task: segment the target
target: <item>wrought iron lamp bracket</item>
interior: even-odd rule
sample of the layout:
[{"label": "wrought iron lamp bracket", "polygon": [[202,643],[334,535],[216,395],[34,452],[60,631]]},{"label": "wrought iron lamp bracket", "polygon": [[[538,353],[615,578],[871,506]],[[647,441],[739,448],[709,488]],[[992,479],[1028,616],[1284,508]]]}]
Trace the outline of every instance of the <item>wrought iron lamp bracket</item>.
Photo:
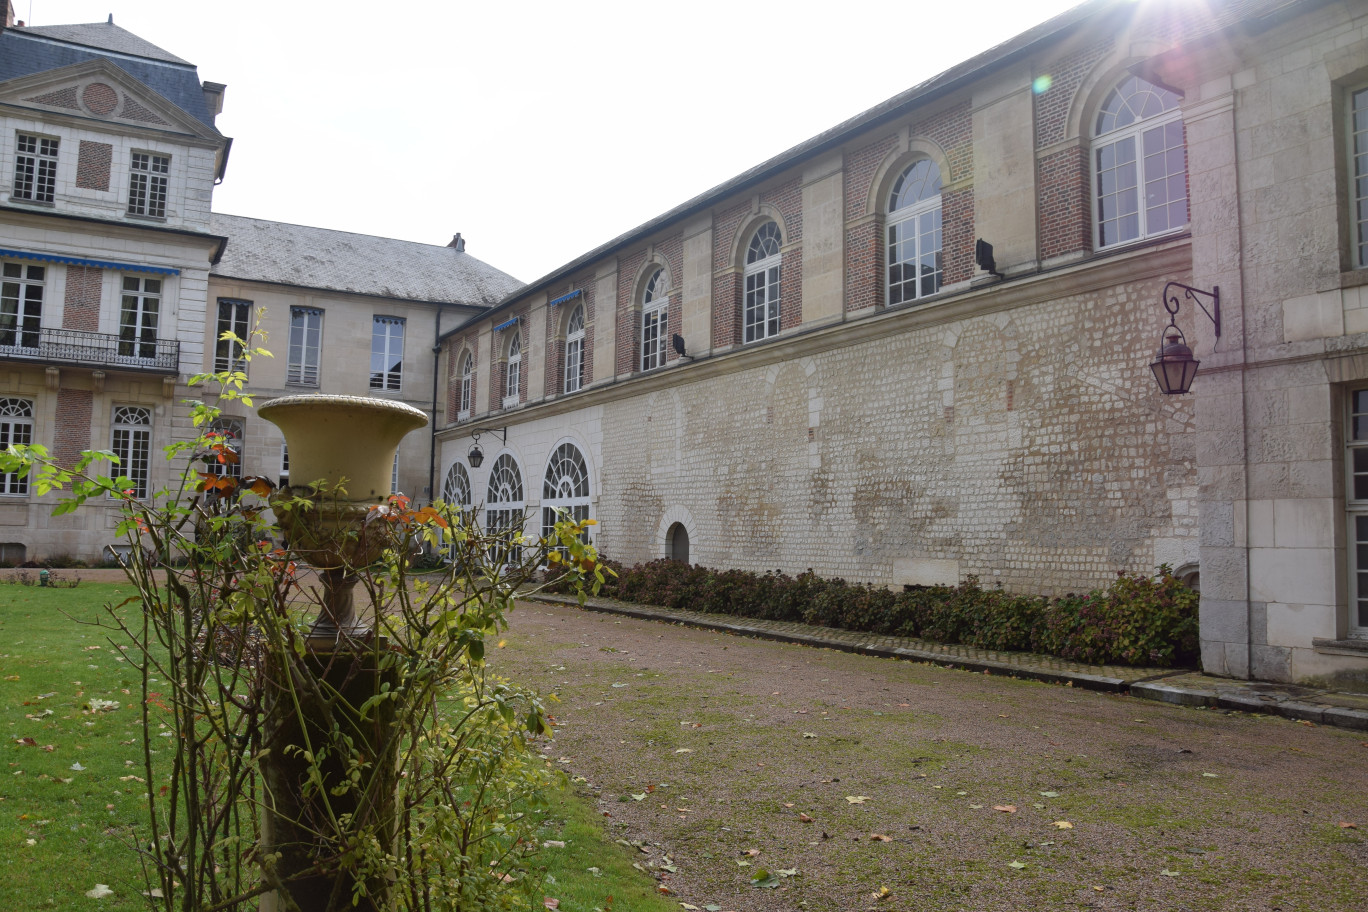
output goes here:
[{"label": "wrought iron lamp bracket", "polygon": [[[1182,289],[1184,298],[1196,304],[1213,324],[1216,338],[1221,337],[1220,286],[1214,286],[1210,292],[1195,288],[1182,283],[1170,281],[1163,288],[1163,303],[1166,310],[1170,315],[1170,325],[1176,329],[1176,316],[1180,309],[1181,299],[1175,289]],[[1201,299],[1203,297],[1210,299],[1212,305],[1210,311]]]}]

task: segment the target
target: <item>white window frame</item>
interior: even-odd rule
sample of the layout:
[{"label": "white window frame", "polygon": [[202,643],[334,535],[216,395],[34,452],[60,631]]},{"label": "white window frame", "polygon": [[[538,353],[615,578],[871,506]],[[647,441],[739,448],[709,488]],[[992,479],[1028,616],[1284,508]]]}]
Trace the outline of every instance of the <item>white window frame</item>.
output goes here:
[{"label": "white window frame", "polygon": [[50,204],[54,202],[60,143],[58,138],[29,133],[19,132],[16,136],[16,151],[14,177],[11,199]]},{"label": "white window frame", "polygon": [[41,340],[42,316],[46,283],[46,267],[28,262],[7,260],[0,263],[0,351],[19,351],[38,348]]},{"label": "white window frame", "polygon": [[757,228],[748,246],[743,276],[743,343],[757,342],[777,335],[780,330],[780,294],[782,234],[777,223],[770,219]]},{"label": "white window frame", "polygon": [[241,340],[247,340],[250,333],[251,310],[253,302],[235,298],[219,298],[216,324],[214,369],[215,373],[228,371],[241,372],[246,371],[246,362],[243,356],[243,342],[221,338],[226,333],[230,333]]},{"label": "white window frame", "polygon": [[[485,508],[485,531],[490,535],[504,533],[511,539],[514,535],[523,533],[526,519],[525,508],[526,504],[521,470],[510,453],[502,453],[495,461],[489,475]],[[521,548],[517,545],[506,542],[498,546],[494,556],[497,563],[508,565],[519,563],[521,559]]]},{"label": "white window frame", "polygon": [[1356,268],[1368,268],[1368,85],[1349,90],[1346,105],[1348,123],[1346,133],[1351,176],[1348,182],[1350,219],[1353,226],[1354,264]]},{"label": "white window frame", "polygon": [[[886,270],[885,293],[887,306],[894,306],[929,297],[939,292],[943,283],[942,204],[941,190],[942,178],[939,166],[934,160],[924,158],[911,163],[902,170],[889,195],[885,234]],[[917,187],[917,197],[909,198],[904,195],[904,188]],[[934,265],[931,273],[922,272],[922,268],[928,259]],[[913,273],[911,280],[906,278],[906,270],[910,267]]]},{"label": "white window frame", "polygon": [[641,318],[641,350],[640,369],[645,372],[665,366],[667,358],[666,350],[669,306],[668,273],[664,267],[657,267],[648,279],[642,293]]},{"label": "white window frame", "polygon": [[556,448],[549,459],[544,476],[541,503],[541,536],[545,539],[552,535],[556,523],[562,513],[576,522],[590,519],[591,489],[587,463],[582,452],[574,443],[564,442]]},{"label": "white window frame", "polygon": [[320,382],[320,360],[324,313],[322,309],[310,307],[291,307],[291,313],[286,384],[291,385],[318,387]]},{"label": "white window frame", "polygon": [[370,389],[378,391],[399,392],[402,387],[404,339],[406,319],[398,317],[375,315],[373,321],[370,375]]},{"label": "white window frame", "polygon": [[1347,629],[1349,637],[1368,638],[1368,387],[1347,391],[1345,406],[1345,495],[1348,556],[1348,606]]},{"label": "white window frame", "polygon": [[146,407],[117,405],[113,409],[111,423],[111,450],[120,460],[119,464],[111,467],[111,478],[127,477],[133,483],[133,496],[140,500],[148,498],[150,490],[150,463],[152,420],[152,410]]},{"label": "white window frame", "polygon": [[131,155],[129,177],[129,188],[127,214],[144,218],[165,219],[167,210],[170,161],[170,156],[157,153],[133,151]]},{"label": "white window frame", "polygon": [[504,393],[502,401],[503,408],[509,408],[517,406],[520,402],[521,396],[521,368],[522,358],[520,329],[515,329],[508,344],[508,352],[504,369]]},{"label": "white window frame", "polygon": [[400,452],[397,449],[393,460],[391,482],[391,495],[400,494],[399,484]]},{"label": "white window frame", "polygon": [[[33,444],[34,409],[32,400],[15,397],[0,398],[0,452],[13,445],[29,445]],[[18,472],[0,473],[0,496],[26,496],[29,492],[29,480],[27,476],[21,477]]]},{"label": "white window frame", "polygon": [[458,461],[452,463],[445,476],[442,491],[442,500],[449,506],[459,508],[459,512],[464,516],[469,513],[472,501],[472,486],[470,476],[464,465]]},{"label": "white window frame", "polygon": [[567,323],[563,380],[563,392],[569,394],[583,389],[584,373],[585,317],[583,305],[577,304]]},{"label": "white window frame", "polygon": [[282,441],[281,448],[281,466],[278,478],[278,484],[281,489],[285,488],[289,486],[290,474],[290,468],[288,450],[288,444]]},{"label": "white window frame", "polygon": [[470,352],[466,352],[461,364],[460,388],[457,420],[466,420],[471,416],[473,405],[473,381],[474,365],[473,356]]},{"label": "white window frame", "polygon": [[[1094,249],[1102,250],[1182,231],[1191,220],[1187,188],[1187,161],[1180,95],[1129,74],[1109,91],[1093,125],[1094,136],[1090,146],[1090,170],[1092,181],[1089,195],[1092,215]],[[1137,92],[1153,91],[1153,96],[1164,110],[1146,116],[1136,115],[1134,120],[1125,126],[1104,129],[1102,121],[1107,115],[1107,102],[1133,82],[1139,83]],[[1174,194],[1180,186],[1183,218],[1180,224],[1170,224],[1170,210],[1179,200]],[[1175,173],[1167,168],[1168,152],[1180,152],[1183,162],[1181,170]],[[1158,136],[1164,140],[1163,148],[1146,153],[1145,140]],[[1134,161],[1116,158],[1127,142],[1131,144]],[[1135,213],[1120,210],[1126,204],[1127,192],[1134,195]],[[1122,219],[1134,215],[1135,234],[1123,228]],[[1164,224],[1150,225],[1161,208],[1164,212]],[[1116,208],[1108,219],[1104,201],[1109,199]],[[1116,225],[1113,238],[1106,237],[1107,225]],[[1127,165],[1134,165],[1134,182],[1128,176]],[[1158,193],[1163,188],[1163,199],[1150,195]],[[1133,109],[1128,103],[1126,110],[1133,113]]]},{"label": "white window frame", "polygon": [[119,359],[127,361],[147,361],[156,359],[163,287],[163,279],[140,275],[123,275],[121,283],[121,296],[118,351]]}]

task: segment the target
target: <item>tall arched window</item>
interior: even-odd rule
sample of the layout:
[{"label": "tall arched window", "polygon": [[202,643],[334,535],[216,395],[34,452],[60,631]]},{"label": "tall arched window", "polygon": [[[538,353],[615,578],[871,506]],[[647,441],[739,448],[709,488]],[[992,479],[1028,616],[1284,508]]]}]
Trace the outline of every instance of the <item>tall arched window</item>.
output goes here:
[{"label": "tall arched window", "polygon": [[472,354],[467,353],[462,361],[460,371],[460,393],[458,407],[458,420],[463,420],[469,418],[472,410],[473,402],[473,375],[474,367]]},{"label": "tall arched window", "polygon": [[585,326],[584,309],[582,305],[577,305],[571,315],[567,324],[566,334],[563,389],[566,394],[580,390],[583,386]]},{"label": "tall arched window", "polygon": [[888,203],[887,232],[888,305],[896,305],[934,294],[940,289],[942,278],[942,240],[941,175],[937,164],[929,159],[920,159],[906,168],[893,186]]},{"label": "tall arched window", "polygon": [[1098,115],[1092,145],[1095,209],[1095,243],[1100,248],[1157,235],[1186,226],[1188,214],[1185,141],[1179,95],[1132,75],[1124,78],[1107,96]]},{"label": "tall arched window", "polygon": [[743,310],[744,338],[745,343],[761,340],[777,334],[780,328],[780,249],[782,242],[780,229],[774,221],[766,221],[755,233],[748,247],[744,275],[744,306]]},{"label": "tall arched window", "polygon": [[521,346],[520,333],[515,330],[509,343],[507,362],[505,366],[505,383],[503,403],[505,408],[515,406],[520,403]]},{"label": "tall arched window", "polygon": [[589,501],[590,495],[589,478],[585,461],[579,449],[573,443],[565,443],[556,448],[549,461],[544,479],[542,498],[542,538],[550,536],[561,513],[576,521],[583,521],[590,517]]},{"label": "tall arched window", "polygon": [[114,479],[125,478],[132,482],[132,496],[139,499],[148,498],[150,479],[150,445],[152,414],[150,409],[134,406],[116,406],[113,411],[111,426],[111,449],[119,459],[119,463],[111,468],[111,475]]},{"label": "tall arched window", "polygon": [[520,550],[512,540],[523,531],[525,500],[521,474],[511,454],[506,453],[499,456],[491,470],[487,490],[485,516],[485,528],[490,535],[504,535],[504,542],[495,554],[500,563],[517,563],[521,558]]},{"label": "tall arched window", "polygon": [[[26,399],[12,398],[0,398],[0,452],[12,445],[32,445],[34,411],[32,402]],[[21,477],[18,472],[0,473],[0,495],[24,495],[29,492],[28,476]]]},{"label": "tall arched window", "polygon": [[449,468],[444,481],[442,491],[442,500],[451,507],[456,508],[464,515],[469,509],[471,505],[471,483],[468,472],[460,462],[456,462]]},{"label": "tall arched window", "polygon": [[668,311],[668,277],[664,268],[656,268],[647,281],[643,291],[642,306],[641,370],[645,371],[663,366],[666,362],[666,338]]}]

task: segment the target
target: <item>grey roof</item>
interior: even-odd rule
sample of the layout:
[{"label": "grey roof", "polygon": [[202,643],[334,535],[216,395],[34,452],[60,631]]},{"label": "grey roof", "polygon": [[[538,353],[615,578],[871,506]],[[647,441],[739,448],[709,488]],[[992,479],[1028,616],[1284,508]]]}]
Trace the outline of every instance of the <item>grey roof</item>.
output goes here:
[{"label": "grey roof", "polygon": [[226,253],[212,271],[215,276],[407,300],[463,304],[481,307],[491,306],[522,286],[521,282],[465,252],[446,247],[215,213],[211,219],[212,232],[229,237]]},{"label": "grey roof", "polygon": [[111,21],[103,23],[75,24],[27,27],[23,31],[27,33],[83,46],[166,62],[189,65],[188,61],[178,57],[123,29]]},{"label": "grey roof", "polygon": [[[0,82],[53,70],[97,59],[106,59],[207,127],[214,128],[214,119],[207,107],[196,68],[110,23],[99,24],[29,28],[8,28],[0,32]],[[80,38],[61,37],[66,33],[78,33]],[[98,39],[103,39],[103,45],[92,44]]]}]

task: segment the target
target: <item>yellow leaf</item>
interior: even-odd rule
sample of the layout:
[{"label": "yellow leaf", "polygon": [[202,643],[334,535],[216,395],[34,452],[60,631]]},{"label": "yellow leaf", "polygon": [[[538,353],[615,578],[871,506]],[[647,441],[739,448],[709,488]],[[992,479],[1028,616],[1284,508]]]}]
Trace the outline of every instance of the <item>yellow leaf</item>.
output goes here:
[{"label": "yellow leaf", "polygon": [[1064,820],[1054,821],[1052,825],[1059,829],[1071,829],[1075,827],[1071,822]]}]

